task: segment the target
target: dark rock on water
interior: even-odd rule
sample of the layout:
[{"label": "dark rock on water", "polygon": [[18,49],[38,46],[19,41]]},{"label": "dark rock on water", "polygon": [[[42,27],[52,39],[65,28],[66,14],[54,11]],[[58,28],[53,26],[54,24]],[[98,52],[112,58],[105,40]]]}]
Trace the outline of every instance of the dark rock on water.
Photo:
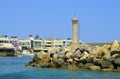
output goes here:
[{"label": "dark rock on water", "polygon": [[111,56],[115,54],[120,54],[120,51],[112,51],[110,54]]},{"label": "dark rock on water", "polygon": [[108,68],[113,69],[113,64],[110,62],[105,60],[99,59],[98,59],[94,61],[94,65],[99,66],[102,68],[100,69],[104,69]]},{"label": "dark rock on water", "polygon": [[94,64],[92,63],[86,63],[85,65],[84,63],[84,68],[87,69],[91,68],[90,67],[90,66],[94,66]]},{"label": "dark rock on water", "polygon": [[48,63],[42,62],[44,63],[40,63],[40,67],[43,68],[48,68],[50,65],[50,63]]},{"label": "dark rock on water", "polygon": [[114,67],[114,69],[117,69],[117,67],[120,67],[120,58],[115,58],[111,60],[112,63]]},{"label": "dark rock on water", "polygon": [[65,66],[65,62],[64,59],[55,59],[54,58],[53,63],[55,63],[57,68]]}]

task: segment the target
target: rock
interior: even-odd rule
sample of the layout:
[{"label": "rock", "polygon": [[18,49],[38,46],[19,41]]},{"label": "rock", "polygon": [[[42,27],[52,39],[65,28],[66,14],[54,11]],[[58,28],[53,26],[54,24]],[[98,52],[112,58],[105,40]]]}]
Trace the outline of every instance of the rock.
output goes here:
[{"label": "rock", "polygon": [[87,59],[88,63],[93,63],[93,61],[97,58],[93,55],[89,55]]},{"label": "rock", "polygon": [[57,68],[65,66],[65,64],[64,59],[54,59],[53,62],[53,64],[54,62]]},{"label": "rock", "polygon": [[74,58],[74,62],[75,61],[79,62],[80,60],[78,58]]},{"label": "rock", "polygon": [[110,54],[111,56],[115,54],[120,54],[120,50],[115,50],[117,51],[111,51]]},{"label": "rock", "polygon": [[36,63],[38,64],[35,64],[35,67],[41,67],[40,64]]},{"label": "rock", "polygon": [[91,66],[90,65],[89,70],[100,70],[100,67],[98,66]]},{"label": "rock", "polygon": [[84,65],[81,63],[79,63],[78,66],[80,69],[83,69]]},{"label": "rock", "polygon": [[100,57],[106,59],[106,60],[110,58],[110,45],[104,45],[99,51],[99,53],[98,53]]},{"label": "rock", "polygon": [[120,67],[117,67],[117,71],[120,71]]},{"label": "rock", "polygon": [[68,70],[69,69],[73,69],[74,70],[75,69],[79,69],[79,67],[74,64],[71,64],[67,65]]},{"label": "rock", "polygon": [[90,55],[86,52],[84,52],[81,56],[79,60],[79,62],[85,64],[90,62],[91,60],[88,59]]},{"label": "rock", "polygon": [[95,49],[90,53],[93,54],[97,57],[95,58],[100,58],[105,60],[109,60],[111,58],[109,57],[116,53],[120,53],[119,49],[120,47],[118,41],[113,41],[110,46],[109,44],[107,45],[103,45],[102,47]]},{"label": "rock", "polygon": [[120,58],[113,58],[111,62],[114,64],[117,64],[115,65],[120,66]]},{"label": "rock", "polygon": [[57,59],[58,58],[57,54],[54,54],[53,57],[53,59]]},{"label": "rock", "polygon": [[78,49],[74,52],[78,55],[82,54],[81,53],[80,49]]},{"label": "rock", "polygon": [[44,55],[48,54],[43,51],[40,52],[39,52],[35,55],[40,59],[42,59]]},{"label": "rock", "polygon": [[71,47],[66,46],[68,47],[63,47],[59,48],[59,51],[62,52],[70,51],[71,49]]},{"label": "rock", "polygon": [[42,62],[44,63],[40,63],[40,67],[42,68],[46,68],[50,67],[50,64],[48,63]]},{"label": "rock", "polygon": [[72,53],[68,51],[65,53],[65,55],[68,59],[69,58],[72,56]]},{"label": "rock", "polygon": [[32,63],[36,62],[41,59],[39,58],[38,58],[37,54],[35,54],[32,59],[33,62]]},{"label": "rock", "polygon": [[113,64],[107,61],[103,61],[101,65],[101,69],[112,69],[110,70],[114,69],[114,66],[112,65]]},{"label": "rock", "polygon": [[120,58],[120,54],[115,54],[110,57],[112,58]]},{"label": "rock", "polygon": [[80,49],[77,49],[73,55],[72,53],[72,57],[80,57],[81,53]]},{"label": "rock", "polygon": [[107,68],[114,69],[114,68],[111,62],[102,60],[100,59],[98,59],[94,61],[94,65],[100,66],[101,69],[106,69]]},{"label": "rock", "polygon": [[29,63],[24,66],[32,66],[33,62],[31,60]]},{"label": "rock", "polygon": [[80,61],[84,60],[90,55],[86,52],[84,52],[81,56]]},{"label": "rock", "polygon": [[48,56],[50,55],[44,54],[42,57],[41,61],[46,63],[50,63],[51,61],[50,57]]},{"label": "rock", "polygon": [[96,58],[99,59],[109,60],[110,58],[110,47],[111,49],[110,45],[103,45],[103,46],[98,48],[98,49],[93,50],[90,54],[93,55],[95,55]]},{"label": "rock", "polygon": [[49,53],[56,54],[59,52],[55,49],[53,50]]},{"label": "rock", "polygon": [[94,66],[95,65],[91,63],[87,63],[85,64],[84,65],[85,70],[86,69],[90,69],[90,66]]},{"label": "rock", "polygon": [[52,68],[58,68],[56,64],[55,63],[51,63],[49,66]]},{"label": "rock", "polygon": [[66,61],[68,62],[73,62],[73,58],[72,60],[71,58]]},{"label": "rock", "polygon": [[120,54],[116,54],[112,55],[110,60],[114,67],[114,69],[118,70],[117,69],[119,66],[120,68]]},{"label": "rock", "polygon": [[86,49],[84,48],[79,51],[82,53],[87,52],[88,53],[90,52]]},{"label": "rock", "polygon": [[111,51],[114,51],[119,50],[119,42],[115,40],[111,43]]},{"label": "rock", "polygon": [[114,69],[108,68],[104,69],[101,70],[105,71],[112,71]]},{"label": "rock", "polygon": [[93,64],[97,66],[101,66],[102,60],[101,59],[97,59],[95,60],[94,60]]},{"label": "rock", "polygon": [[50,53],[50,58],[53,58],[54,53]]}]

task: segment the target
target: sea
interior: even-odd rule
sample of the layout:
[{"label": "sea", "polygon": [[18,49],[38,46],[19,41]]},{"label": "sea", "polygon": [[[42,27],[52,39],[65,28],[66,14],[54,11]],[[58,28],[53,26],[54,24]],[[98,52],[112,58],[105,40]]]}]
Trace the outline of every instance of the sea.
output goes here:
[{"label": "sea", "polygon": [[48,68],[38,68],[30,67],[26,67],[25,64],[26,64],[33,58],[27,57],[0,57],[0,79],[120,79],[120,72],[114,71],[97,71],[81,70],[74,70],[64,69]]}]

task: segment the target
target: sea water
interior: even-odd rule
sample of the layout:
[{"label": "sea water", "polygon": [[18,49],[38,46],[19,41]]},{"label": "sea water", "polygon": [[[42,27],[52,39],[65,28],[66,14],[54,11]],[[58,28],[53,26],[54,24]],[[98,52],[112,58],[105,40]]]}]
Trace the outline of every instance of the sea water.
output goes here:
[{"label": "sea water", "polygon": [[0,79],[120,79],[120,72],[114,72],[116,71],[112,72],[98,71],[81,70],[76,70],[62,69],[58,69],[46,68],[42,68],[26,67],[25,64],[26,64],[32,59],[28,57],[0,57]]}]

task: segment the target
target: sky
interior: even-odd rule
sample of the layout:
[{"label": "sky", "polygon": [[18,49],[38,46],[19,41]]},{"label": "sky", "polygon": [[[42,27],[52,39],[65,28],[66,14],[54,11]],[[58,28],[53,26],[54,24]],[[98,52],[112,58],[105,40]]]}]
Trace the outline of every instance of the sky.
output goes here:
[{"label": "sky", "polygon": [[[78,24],[79,26],[79,40],[81,40],[86,43],[91,42],[110,42],[114,40],[116,40],[120,41],[120,0],[0,0],[0,36],[4,35],[13,36],[17,36],[20,38],[24,38],[29,36],[27,35],[32,35],[34,36],[38,34],[40,38],[71,38],[72,36],[72,24],[71,19],[75,17],[77,17],[79,20]],[[73,14],[75,13],[76,15]]]}]

